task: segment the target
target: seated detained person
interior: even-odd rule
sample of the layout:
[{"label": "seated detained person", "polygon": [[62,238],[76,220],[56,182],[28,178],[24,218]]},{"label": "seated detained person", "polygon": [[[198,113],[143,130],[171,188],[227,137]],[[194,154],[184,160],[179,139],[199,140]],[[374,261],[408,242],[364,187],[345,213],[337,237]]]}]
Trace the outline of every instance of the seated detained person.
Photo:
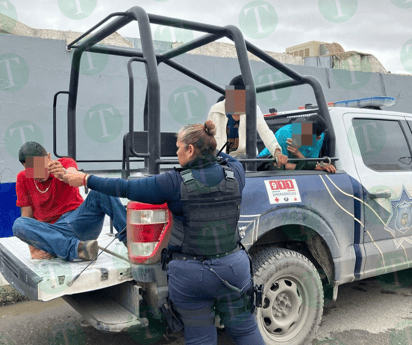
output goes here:
[{"label": "seated detained person", "polygon": [[[62,175],[78,171],[76,162],[70,158],[63,158],[53,161],[43,146],[35,142],[27,142],[19,149],[19,160],[25,169],[18,174],[16,182],[17,206],[21,208],[21,217],[17,218],[12,226],[13,234],[24,242],[28,243],[33,259],[49,259],[56,256],[62,259],[69,261],[76,259],[91,260],[97,255],[98,247],[97,238],[102,230],[105,214],[113,219],[114,228],[119,232],[126,227],[126,211],[119,199],[92,191],[88,195],[84,202],[77,187],[70,186],[67,179]],[[119,239],[126,242],[126,235],[122,234]]]},{"label": "seated detained person", "polygon": [[[240,75],[233,78],[230,83],[234,90],[226,90],[226,99],[217,103],[211,107],[208,117],[216,126],[216,134],[215,138],[217,143],[217,147],[219,151],[227,141],[226,152],[232,156],[238,158],[246,158],[246,138],[247,132],[246,125],[245,102],[245,85],[242,76]],[[261,139],[269,150],[273,157],[277,157],[279,166],[287,163],[287,156],[283,154],[275,136],[268,126],[258,105],[256,111],[257,130]]]},{"label": "seated detained person", "polygon": [[[282,127],[275,133],[277,140],[282,150],[282,153],[286,155],[290,158],[297,158],[301,159],[306,158],[318,158],[323,144],[325,133],[327,129],[324,121],[320,116],[314,115],[304,119]],[[336,173],[336,168],[330,164],[321,164],[314,162],[299,162],[298,164],[288,163],[285,165],[285,169],[290,170],[323,170],[332,173]],[[261,151],[258,157],[265,157],[270,155],[270,151],[266,148]]]},{"label": "seated detained person", "polygon": [[[167,271],[170,298],[184,322],[184,333],[186,344],[212,345],[217,343],[217,331],[215,325],[215,306],[229,334],[236,344],[265,345],[249,305],[245,302],[246,292],[252,286],[249,259],[245,251],[239,249],[238,223],[242,191],[245,184],[245,172],[242,165],[234,158],[224,153],[220,155],[227,161],[227,165],[219,165],[216,155],[215,126],[210,120],[204,124],[187,125],[179,131],[176,144],[179,163],[183,168],[150,177],[133,180],[102,178],[77,172],[66,176],[72,186],[81,186],[84,182],[91,189],[114,196],[125,197],[131,200],[153,204],[162,204],[166,202],[173,216],[173,223],[168,249],[168,267]],[[222,278],[237,288],[236,292],[223,283]]]}]

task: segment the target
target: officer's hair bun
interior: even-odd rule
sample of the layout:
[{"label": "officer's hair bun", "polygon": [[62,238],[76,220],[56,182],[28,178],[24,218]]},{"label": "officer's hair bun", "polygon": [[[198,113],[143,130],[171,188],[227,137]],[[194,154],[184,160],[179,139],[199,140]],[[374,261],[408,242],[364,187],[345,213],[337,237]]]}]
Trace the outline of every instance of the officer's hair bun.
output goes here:
[{"label": "officer's hair bun", "polygon": [[207,134],[211,136],[215,136],[216,132],[216,127],[214,123],[210,120],[209,120],[204,123],[204,129]]}]

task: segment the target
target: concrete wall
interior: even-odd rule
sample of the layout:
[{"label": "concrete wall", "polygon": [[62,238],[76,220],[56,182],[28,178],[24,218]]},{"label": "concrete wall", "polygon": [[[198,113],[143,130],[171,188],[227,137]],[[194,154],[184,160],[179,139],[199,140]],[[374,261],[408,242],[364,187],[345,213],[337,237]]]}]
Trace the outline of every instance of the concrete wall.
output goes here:
[{"label": "concrete wall", "polygon": [[[54,93],[61,90],[68,90],[69,84],[70,63],[72,54],[65,50],[66,41],[20,36],[0,35],[0,52],[0,173],[1,191],[0,236],[11,235],[11,223],[19,213],[15,206],[14,184],[16,175],[22,168],[17,158],[17,152],[24,141],[34,140],[40,142],[52,153],[52,105]],[[128,130],[128,82],[126,66],[127,58],[85,53],[82,60],[77,113],[77,159],[121,159],[123,134]],[[314,75],[323,85],[328,102],[362,97],[387,95],[400,98],[392,110],[410,112],[412,103],[410,92],[412,81],[411,77],[386,74],[355,72],[298,65],[288,65],[303,75]],[[176,131],[185,124],[205,121],[208,111],[218,98],[218,94],[167,66],[161,65],[159,71],[161,86],[161,131]],[[240,73],[236,58],[229,58],[186,54],[177,58],[178,62],[223,86],[227,85],[232,77]],[[279,111],[295,109],[302,105],[316,102],[309,85],[259,94],[258,103],[264,113],[274,106]],[[134,66],[135,96],[135,130],[143,130],[142,117],[146,85],[145,68],[137,62]],[[60,155],[67,155],[67,128],[66,123],[67,97],[63,95],[59,98],[58,111],[57,150]],[[256,85],[287,78],[261,61],[250,61]],[[81,169],[121,169],[121,162],[108,164],[79,164]]]}]

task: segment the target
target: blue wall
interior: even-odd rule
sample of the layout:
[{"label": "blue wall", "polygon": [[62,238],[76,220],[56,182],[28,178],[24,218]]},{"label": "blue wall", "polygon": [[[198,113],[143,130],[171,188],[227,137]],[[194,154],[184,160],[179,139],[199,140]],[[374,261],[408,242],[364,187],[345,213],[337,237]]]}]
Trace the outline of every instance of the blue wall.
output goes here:
[{"label": "blue wall", "polygon": [[20,216],[20,209],[16,205],[16,183],[1,183],[0,186],[0,237],[8,237],[12,236],[12,226],[15,219]]}]

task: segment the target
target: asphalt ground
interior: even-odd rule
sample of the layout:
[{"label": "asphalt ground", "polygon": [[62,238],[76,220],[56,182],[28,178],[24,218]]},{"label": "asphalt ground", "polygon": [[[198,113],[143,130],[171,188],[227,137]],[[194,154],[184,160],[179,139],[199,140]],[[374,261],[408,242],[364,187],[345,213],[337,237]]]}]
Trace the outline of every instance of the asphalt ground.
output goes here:
[{"label": "asphalt ground", "polygon": [[[400,272],[344,285],[339,288],[338,300],[334,303],[326,298],[323,318],[320,327],[312,344],[349,345],[374,344],[381,345],[412,345],[412,270],[406,270]],[[100,332],[89,326],[82,326],[82,317],[60,298],[46,303],[41,302],[25,301],[0,307],[0,345],[106,345],[118,343],[123,345],[144,344],[157,344],[184,345],[182,334],[176,334],[167,339],[158,337],[150,341],[144,335],[134,334],[108,334]],[[219,330],[218,344],[233,344],[231,340],[226,337],[224,331]]]}]

